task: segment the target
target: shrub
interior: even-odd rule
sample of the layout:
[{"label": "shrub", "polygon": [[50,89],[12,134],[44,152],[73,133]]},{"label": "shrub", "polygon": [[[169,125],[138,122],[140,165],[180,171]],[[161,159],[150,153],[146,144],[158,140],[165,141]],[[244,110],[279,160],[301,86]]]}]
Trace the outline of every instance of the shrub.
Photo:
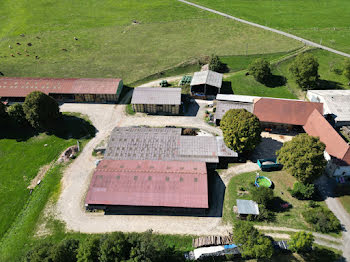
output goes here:
[{"label": "shrub", "polygon": [[295,182],[293,186],[293,189],[290,191],[292,196],[300,200],[311,199],[313,196],[315,191],[315,187],[314,184],[304,184],[300,182]]},{"label": "shrub", "polygon": [[271,75],[270,63],[266,60],[262,58],[258,58],[251,63],[248,68],[249,74],[253,76],[257,82],[266,83],[270,78],[272,74]]},{"label": "shrub", "polygon": [[235,151],[239,153],[244,153],[253,151],[258,144],[260,143],[261,139],[261,131],[260,122],[258,118],[253,114],[244,109],[231,109],[226,112],[222,119],[220,123],[220,127],[223,132],[224,139],[226,146]]},{"label": "shrub", "polygon": [[228,70],[227,65],[221,62],[218,56],[216,55],[212,55],[209,60],[209,69],[216,72],[223,73],[227,72]]},{"label": "shrub", "polygon": [[23,106],[23,110],[26,116],[27,121],[29,122],[32,127],[41,129],[45,129],[47,128],[58,119],[60,115],[58,103],[54,99],[47,95],[39,91],[35,91],[26,96]]},{"label": "shrub", "polygon": [[22,105],[18,103],[16,103],[8,108],[8,114],[12,121],[16,122],[18,125],[23,126],[27,124],[28,123],[25,116]]},{"label": "shrub", "polygon": [[259,207],[259,214],[257,218],[258,221],[268,221],[272,220],[273,216],[273,213],[266,208],[265,205],[260,204]]},{"label": "shrub", "polygon": [[350,59],[346,59],[344,69],[343,71],[344,75],[348,80],[349,82],[350,80]]},{"label": "shrub", "polygon": [[291,239],[288,243],[289,248],[292,252],[303,253],[311,250],[314,240],[312,233],[307,233],[303,231],[302,231],[294,233],[291,237]]},{"label": "shrub", "polygon": [[307,134],[301,134],[296,136],[290,141],[286,142],[278,152],[277,150],[278,160],[282,165],[284,169],[288,171],[291,175],[295,176],[297,180],[303,183],[311,183],[320,176],[322,175],[326,166],[326,161],[324,157],[325,144],[320,141],[319,138],[310,136]]},{"label": "shrub", "polygon": [[183,135],[194,136],[196,136],[197,135],[197,131],[195,129],[191,128],[185,128],[183,131]]},{"label": "shrub", "polygon": [[339,221],[332,212],[321,207],[317,207],[319,208],[310,208],[302,213],[302,214],[304,218],[316,231],[324,233],[335,232],[339,232],[340,228],[341,230],[341,225]]},{"label": "shrub", "polygon": [[252,200],[262,205],[267,207],[274,197],[273,190],[269,188],[263,187],[255,187],[250,190],[252,196]]},{"label": "shrub", "polygon": [[319,64],[314,56],[308,53],[300,53],[295,59],[291,65],[289,69],[290,71],[293,75],[296,80],[296,82],[303,90],[314,89],[317,85],[318,77],[319,79],[318,70]]}]

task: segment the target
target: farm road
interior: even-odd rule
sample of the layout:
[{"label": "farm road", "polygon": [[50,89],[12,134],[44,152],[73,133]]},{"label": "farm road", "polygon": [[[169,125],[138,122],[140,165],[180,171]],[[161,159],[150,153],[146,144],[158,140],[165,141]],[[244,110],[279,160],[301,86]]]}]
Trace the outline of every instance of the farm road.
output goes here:
[{"label": "farm road", "polygon": [[190,5],[203,10],[217,14],[236,21],[250,25],[256,27],[276,33],[296,40],[301,42],[307,45],[315,47],[326,50],[333,53],[350,58],[350,54],[333,49],[316,43],[297,36],[291,34],[280,30],[275,29],[255,23],[242,19],[211,9],[191,2],[184,0],[177,0],[179,1],[186,4]]}]

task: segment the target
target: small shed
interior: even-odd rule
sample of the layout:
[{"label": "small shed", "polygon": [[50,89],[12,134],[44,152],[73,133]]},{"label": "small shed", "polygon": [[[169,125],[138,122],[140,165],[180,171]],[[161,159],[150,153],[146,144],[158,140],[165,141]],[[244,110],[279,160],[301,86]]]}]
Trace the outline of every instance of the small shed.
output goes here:
[{"label": "small shed", "polygon": [[237,211],[238,215],[242,218],[244,218],[249,215],[253,215],[255,216],[259,215],[259,211],[258,204],[255,202],[251,200],[247,200],[237,199],[236,204],[237,202]]},{"label": "small shed", "polygon": [[180,110],[181,100],[181,88],[157,88],[139,87],[134,89],[132,98],[131,103],[135,112],[141,112],[155,114],[179,114]]},{"label": "small shed", "polygon": [[198,98],[207,99],[215,98],[218,93],[220,93],[220,88],[221,90],[222,84],[223,74],[218,73],[210,70],[205,71],[195,72],[190,85],[191,87],[191,95]]}]

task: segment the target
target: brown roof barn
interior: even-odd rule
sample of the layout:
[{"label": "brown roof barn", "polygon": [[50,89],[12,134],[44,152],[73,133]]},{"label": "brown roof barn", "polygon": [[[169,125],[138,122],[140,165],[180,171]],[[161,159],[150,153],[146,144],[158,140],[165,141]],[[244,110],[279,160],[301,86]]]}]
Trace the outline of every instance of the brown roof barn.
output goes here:
[{"label": "brown roof barn", "polygon": [[278,123],[303,126],[306,123],[310,114],[316,109],[319,113],[323,114],[323,104],[321,103],[308,102],[295,100],[282,99],[264,98],[259,98],[254,101],[254,108],[253,113],[258,117],[261,122]]},{"label": "brown roof barn", "polygon": [[208,208],[208,193],[207,172],[205,162],[156,161],[146,160],[102,160],[93,175],[92,179],[85,202],[86,206],[94,205],[134,206],[172,207],[185,208]]}]

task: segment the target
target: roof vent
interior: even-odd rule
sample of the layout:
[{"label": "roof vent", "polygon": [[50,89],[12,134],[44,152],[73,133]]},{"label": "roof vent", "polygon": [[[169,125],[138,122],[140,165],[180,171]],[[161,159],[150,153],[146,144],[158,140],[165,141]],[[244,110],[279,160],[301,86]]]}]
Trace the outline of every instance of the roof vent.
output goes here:
[{"label": "roof vent", "polygon": [[149,175],[148,180],[151,181],[152,179],[151,175],[150,177]]},{"label": "roof vent", "polygon": [[183,177],[180,177],[180,182],[183,182]]},{"label": "roof vent", "polygon": [[167,175],[166,180],[167,181],[171,180],[170,179]]},{"label": "roof vent", "polygon": [[134,176],[134,177],[135,182],[138,178],[138,176]]},{"label": "roof vent", "polygon": [[119,180],[120,179],[120,175],[116,176],[116,179]]},{"label": "roof vent", "polygon": [[198,178],[194,178],[194,182],[198,182]]}]

